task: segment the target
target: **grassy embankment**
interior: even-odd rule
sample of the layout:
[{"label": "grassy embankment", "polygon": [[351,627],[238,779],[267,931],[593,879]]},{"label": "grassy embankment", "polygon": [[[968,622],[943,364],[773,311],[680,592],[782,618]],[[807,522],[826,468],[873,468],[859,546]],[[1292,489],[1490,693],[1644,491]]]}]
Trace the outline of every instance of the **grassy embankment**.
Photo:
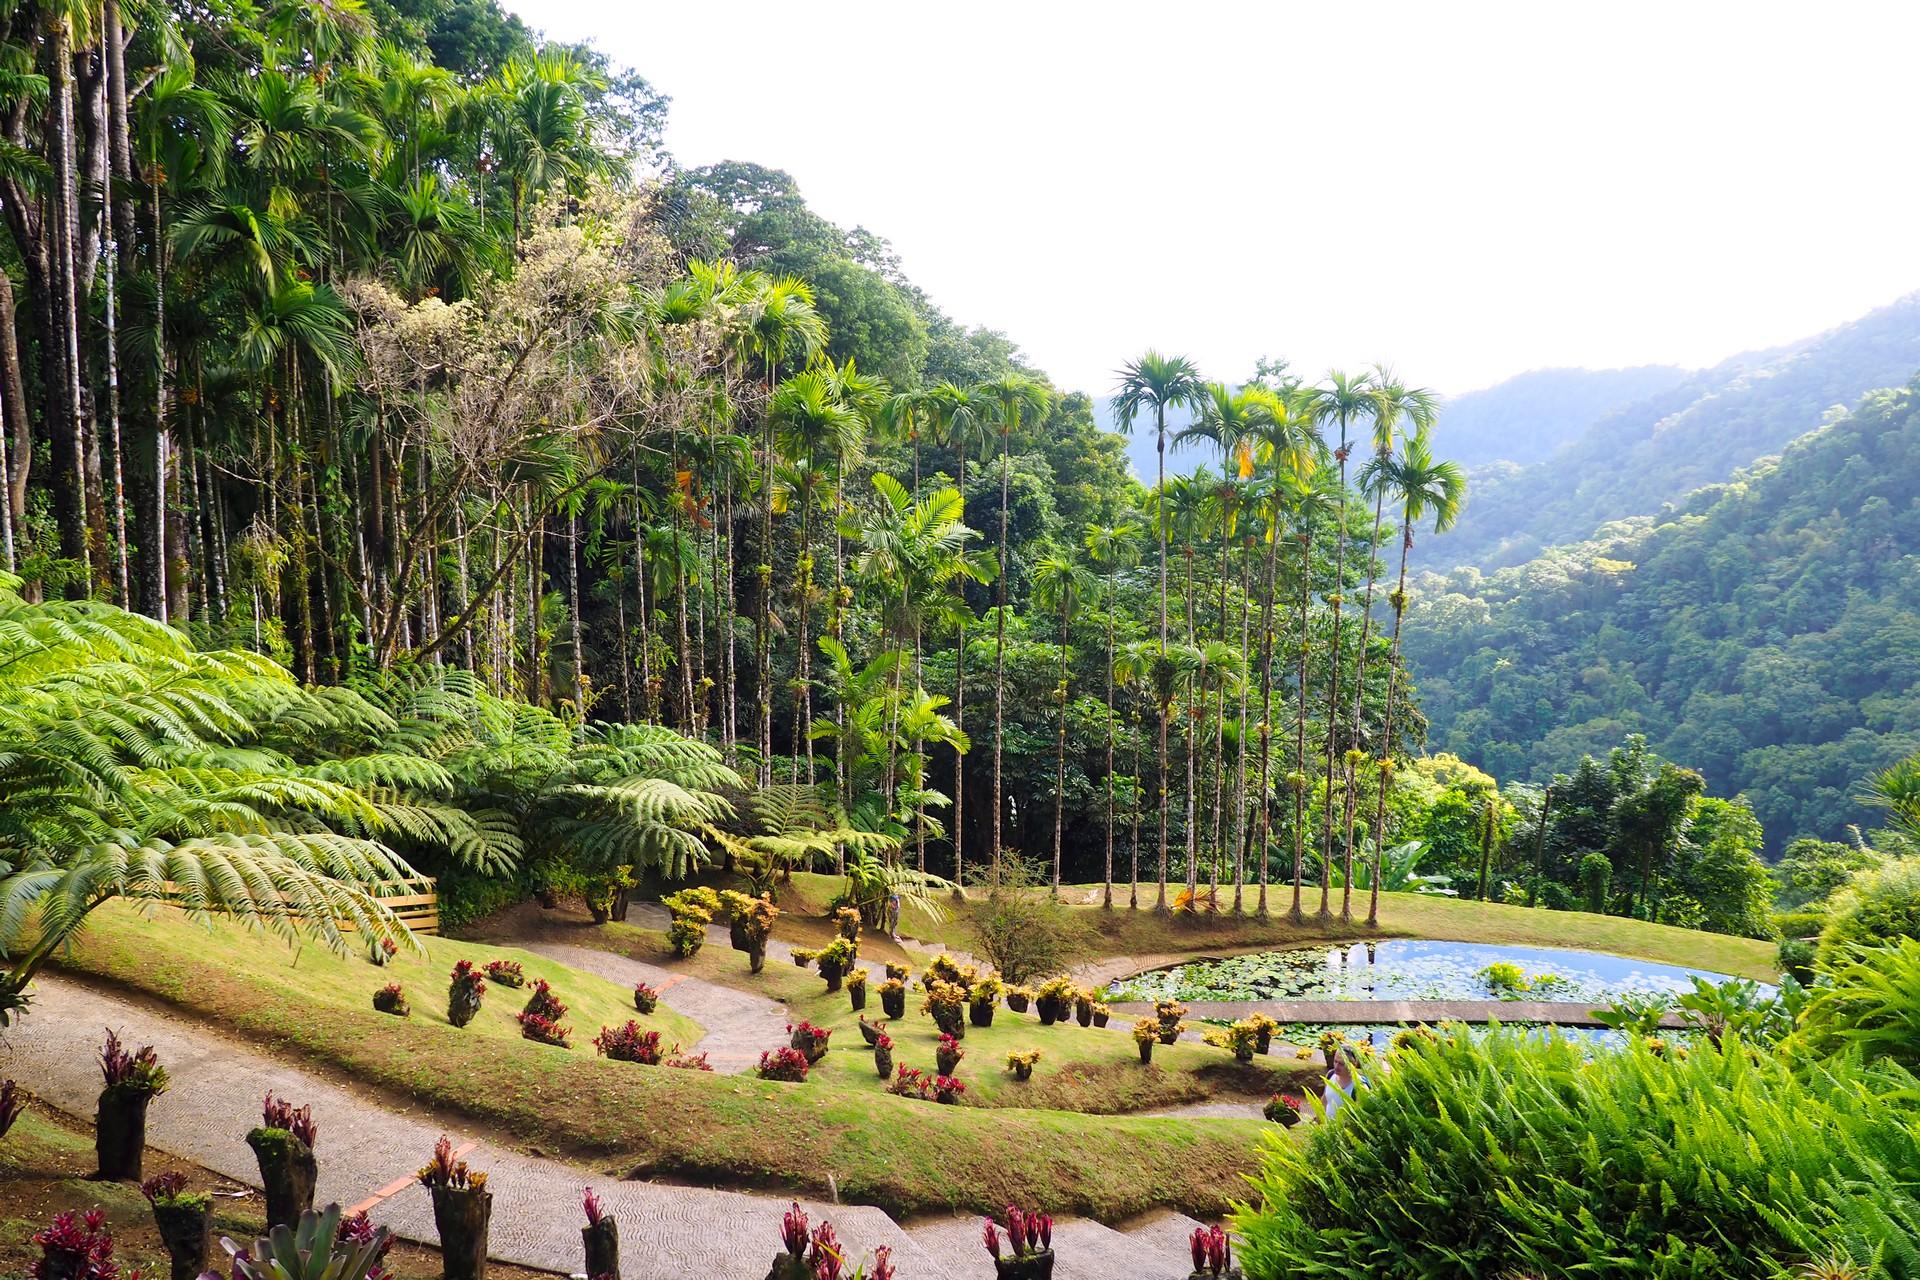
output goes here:
[{"label": "grassy embankment", "polygon": [[[1145,905],[1137,912],[1125,908],[1126,885],[1116,886],[1116,908],[1110,912],[1099,907],[1099,885],[1063,886],[1063,897],[1089,928],[1094,944],[1090,958],[1139,957],[1150,964],[1187,956],[1215,956],[1317,943],[1384,938],[1411,938],[1590,950],[1768,981],[1778,978],[1775,943],[1696,931],[1620,917],[1549,910],[1415,894],[1382,894],[1379,927],[1370,931],[1364,927],[1365,894],[1355,894],[1356,924],[1316,920],[1317,887],[1305,895],[1306,920],[1296,927],[1285,919],[1292,886],[1270,888],[1270,916],[1265,922],[1251,915],[1161,916]],[[930,944],[966,947],[971,939],[964,919],[955,914],[938,923],[910,913],[902,928]],[[838,881],[828,876],[795,876],[795,882],[809,897],[830,898]],[[1153,885],[1142,887],[1142,904],[1152,903]]]},{"label": "grassy embankment", "polygon": [[[148,1278],[168,1274],[168,1257],[154,1224],[148,1203],[134,1184],[93,1182],[88,1176],[95,1168],[94,1136],[89,1124],[54,1113],[38,1102],[31,1104],[0,1145],[0,1276],[18,1276],[41,1255],[30,1239],[60,1211],[102,1210],[115,1243],[115,1259],[124,1275],[136,1266]],[[210,1264],[225,1273],[228,1268],[218,1242],[222,1236],[248,1243],[264,1230],[264,1203],[256,1193],[242,1197],[215,1196]],[[398,1241],[388,1256],[387,1267],[396,1280],[434,1280],[443,1273],[438,1250]],[[200,1167],[147,1148],[143,1171],[147,1176],[176,1171],[185,1175],[196,1191],[240,1192],[244,1188]],[[489,1265],[489,1275],[497,1280],[541,1280],[548,1274],[497,1262]]]},{"label": "grassy embankment", "polygon": [[[816,1079],[797,1086],[598,1060],[587,1045],[598,1024],[632,1016],[626,990],[522,951],[446,939],[429,939],[430,961],[402,961],[383,970],[309,946],[297,955],[273,939],[225,923],[208,932],[167,911],[145,918],[110,904],[62,963],[69,969],[166,1002],[217,1027],[319,1065],[390,1101],[455,1113],[526,1144],[628,1175],[681,1177],[710,1184],[800,1190],[878,1205],[896,1214],[957,1209],[983,1211],[1016,1199],[1113,1221],[1162,1205],[1205,1214],[1219,1214],[1255,1164],[1258,1121],[1225,1119],[1182,1122],[1021,1108],[946,1107],[884,1096],[859,1071],[868,1062],[850,1028]],[[502,1000],[496,988],[475,1024],[456,1030],[444,1021],[445,972],[461,959],[519,958],[530,976],[545,976],[572,1007],[575,1050],[567,1051],[520,1040],[511,1018],[524,999]],[[407,984],[416,1012],[405,1020],[376,1014],[369,1005],[372,989],[397,978]],[[1134,1053],[1125,1035],[1076,1028],[1048,1030],[1070,1037],[1101,1036],[1099,1051],[1122,1063]],[[705,950],[707,964],[745,967],[743,958],[723,948]],[[962,1077],[978,1081],[1000,1064],[976,1059],[962,1065]],[[668,1038],[693,1039],[690,1027],[655,1016]],[[778,979],[823,985],[785,964]],[[931,1024],[916,1013],[926,1037],[925,1065],[931,1065]],[[901,1059],[921,1066],[919,1051],[906,1047]]]}]

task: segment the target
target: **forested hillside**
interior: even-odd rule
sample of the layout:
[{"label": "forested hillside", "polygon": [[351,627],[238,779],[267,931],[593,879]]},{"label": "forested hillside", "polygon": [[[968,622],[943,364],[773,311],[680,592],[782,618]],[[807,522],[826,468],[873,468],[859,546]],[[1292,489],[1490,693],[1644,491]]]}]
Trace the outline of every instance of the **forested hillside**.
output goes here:
[{"label": "forested hillside", "polygon": [[1653,513],[1704,485],[1715,484],[1816,426],[1829,409],[1851,405],[1870,389],[1903,384],[1920,365],[1920,296],[1910,296],[1853,322],[1782,350],[1742,354],[1595,422],[1571,442],[1532,465],[1491,465],[1475,470],[1473,502],[1454,531],[1433,540],[1427,552],[1439,563],[1489,569],[1519,563],[1551,546],[1589,538],[1608,521]]},{"label": "forested hillside", "polygon": [[1619,369],[1550,368],[1527,371],[1487,388],[1448,397],[1441,413],[1441,428],[1451,453],[1464,465],[1474,466],[1503,461],[1524,464],[1539,462],[1603,417],[1673,388],[1690,374],[1677,367],[1651,365]]},{"label": "forested hillside", "polygon": [[[1746,793],[1775,852],[1798,835],[1840,838],[1847,823],[1871,824],[1877,815],[1856,797],[1862,779],[1920,748],[1920,428],[1920,383],[1870,394],[1860,407],[1729,483],[1700,490],[1657,517],[1620,523],[1599,539],[1564,547],[1485,578],[1469,568],[1454,571],[1417,596],[1407,647],[1431,722],[1430,747],[1458,753],[1501,777],[1546,778],[1638,731],[1663,755],[1701,770],[1716,794]],[[1887,332],[1885,359],[1900,344]]]}]

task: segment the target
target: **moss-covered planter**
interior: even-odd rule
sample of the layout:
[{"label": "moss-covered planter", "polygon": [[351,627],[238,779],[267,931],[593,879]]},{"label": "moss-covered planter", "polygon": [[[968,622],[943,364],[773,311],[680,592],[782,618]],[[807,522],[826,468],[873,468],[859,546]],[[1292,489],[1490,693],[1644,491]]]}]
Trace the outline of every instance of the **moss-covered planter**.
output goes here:
[{"label": "moss-covered planter", "polygon": [[1016,1080],[1023,1082],[1030,1081],[1032,1076],[1035,1064],[1031,1062],[1015,1062],[1011,1069]]},{"label": "moss-covered planter", "polygon": [[822,956],[818,963],[819,974],[825,982],[827,993],[837,993],[841,989],[846,970],[843,965]]},{"label": "moss-covered planter", "polygon": [[849,995],[851,1009],[857,1012],[864,1010],[867,1000],[867,985],[863,982],[856,984],[848,984],[847,989]]},{"label": "moss-covered planter", "polygon": [[766,946],[762,943],[745,949],[749,959],[751,973],[758,974],[763,971],[766,960]]},{"label": "moss-covered planter", "polygon": [[889,1019],[899,1019],[905,1016],[906,993],[904,989],[888,990],[884,988],[881,992],[882,1010]]},{"label": "moss-covered planter", "polygon": [[1110,1012],[1102,1009],[1096,1009],[1092,1015],[1092,1025],[1095,1027],[1105,1027],[1109,1024],[1110,1018]]},{"label": "moss-covered planter", "polygon": [[784,1252],[776,1256],[765,1280],[814,1280],[814,1271],[807,1263],[804,1256]]},{"label": "moss-covered planter", "polygon": [[995,1015],[997,1002],[991,999],[974,1000],[969,1003],[969,1020],[972,1026],[983,1028],[991,1027]]},{"label": "moss-covered planter", "polygon": [[1053,1274],[1054,1252],[1050,1249],[1018,1258],[994,1258],[996,1276],[1001,1280],[1046,1280]]},{"label": "moss-covered planter", "polygon": [[141,1180],[147,1111],[153,1095],[144,1089],[116,1086],[104,1089],[99,1098],[96,1120],[97,1177],[103,1180],[128,1180],[136,1182]]},{"label": "moss-covered planter", "polygon": [[488,1239],[492,1196],[487,1190],[436,1185],[430,1188],[434,1218],[442,1255],[444,1280],[484,1280],[487,1269]]},{"label": "moss-covered planter", "polygon": [[1030,1007],[1031,999],[1030,994],[1024,991],[1009,991],[1006,996],[1006,1004],[1013,1011],[1017,1013],[1026,1013]]},{"label": "moss-covered planter", "polygon": [[282,1225],[293,1227],[304,1213],[312,1210],[317,1178],[317,1165],[311,1149],[297,1136],[285,1129],[258,1127],[248,1133],[246,1141],[255,1153],[265,1194],[267,1229]]},{"label": "moss-covered planter", "polygon": [[884,1024],[871,1022],[862,1017],[858,1021],[859,1030],[865,1043],[870,1047],[877,1045],[879,1037],[884,1031]]},{"label": "moss-covered planter", "polygon": [[610,1277],[614,1280],[620,1280],[619,1244],[617,1224],[613,1215],[604,1215],[582,1228],[582,1234],[585,1265],[584,1274],[594,1280]]},{"label": "moss-covered planter", "polygon": [[1142,1065],[1150,1064],[1155,1044],[1155,1040],[1136,1040],[1139,1055],[1139,1059]]},{"label": "moss-covered planter", "polygon": [[1042,1025],[1052,1025],[1061,1020],[1065,1013],[1065,1001],[1055,996],[1037,996],[1034,1002],[1036,1012]]},{"label": "moss-covered planter", "polygon": [[156,1201],[152,1208],[156,1229],[169,1256],[170,1280],[196,1280],[206,1269],[212,1215],[210,1201],[204,1195],[191,1195],[168,1201]]},{"label": "moss-covered planter", "polygon": [[877,1076],[883,1080],[891,1080],[894,1073],[894,1060],[891,1047],[875,1046],[874,1053],[874,1060]]},{"label": "moss-covered planter", "polygon": [[1075,1008],[1075,1019],[1082,1028],[1092,1026],[1093,1011],[1090,1005],[1085,1003],[1078,1003]]}]

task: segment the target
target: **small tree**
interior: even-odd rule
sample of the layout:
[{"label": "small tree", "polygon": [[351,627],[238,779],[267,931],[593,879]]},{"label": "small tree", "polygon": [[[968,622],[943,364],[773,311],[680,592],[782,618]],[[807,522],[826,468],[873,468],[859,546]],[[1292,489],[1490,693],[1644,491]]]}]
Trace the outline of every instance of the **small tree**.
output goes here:
[{"label": "small tree", "polygon": [[1590,913],[1605,914],[1611,884],[1612,866],[1610,861],[1603,853],[1591,852],[1584,856],[1579,864],[1578,873],[1584,909]]},{"label": "small tree", "polygon": [[1046,891],[1052,880],[1035,865],[1012,855],[1004,855],[997,867],[981,867],[974,881],[979,891],[969,912],[969,925],[980,952],[992,963],[1004,981],[1015,984],[1063,971],[1087,946],[1087,926]]}]

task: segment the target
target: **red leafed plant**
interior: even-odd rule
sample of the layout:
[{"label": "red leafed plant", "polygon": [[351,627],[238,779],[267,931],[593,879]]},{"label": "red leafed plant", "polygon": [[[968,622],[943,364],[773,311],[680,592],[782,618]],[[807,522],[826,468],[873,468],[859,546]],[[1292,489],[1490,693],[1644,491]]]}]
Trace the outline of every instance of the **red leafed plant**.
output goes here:
[{"label": "red leafed plant", "polygon": [[24,1094],[12,1079],[0,1080],[0,1137],[4,1137],[25,1109],[26,1105]]},{"label": "red leafed plant", "polygon": [[457,962],[452,972],[451,983],[456,990],[463,989],[475,999],[484,996],[486,981],[470,960],[462,960]]},{"label": "red leafed plant", "polygon": [[635,983],[633,995],[634,1003],[637,1011],[643,1014],[651,1014],[657,1007],[661,991],[644,982]]},{"label": "red leafed plant", "polygon": [[812,1232],[807,1259],[815,1280],[840,1280],[842,1272],[843,1251],[834,1228],[830,1221],[822,1221]]},{"label": "red leafed plant", "polygon": [[270,1090],[263,1101],[263,1128],[284,1130],[301,1140],[310,1150],[315,1146],[317,1138],[317,1127],[312,1119],[309,1106],[296,1108],[286,1099],[277,1099]]},{"label": "red leafed plant", "polygon": [[528,1010],[517,1015],[523,1038],[558,1047],[569,1048],[571,1028],[559,1025],[547,1016]]},{"label": "red leafed plant", "polygon": [[512,988],[524,987],[525,982],[524,973],[519,962],[507,960],[494,960],[486,964],[484,972],[488,979],[503,987]]},{"label": "red leafed plant", "polygon": [[[1050,1251],[1052,1223],[1050,1216],[1039,1212],[1027,1212],[1009,1204],[1005,1212],[1006,1221],[1005,1230],[1011,1258],[1023,1258]],[[984,1220],[982,1229],[983,1241],[989,1252],[998,1260],[1001,1256],[999,1235],[994,1222],[989,1218]]]},{"label": "red leafed plant", "polygon": [[604,1216],[603,1205],[593,1188],[589,1186],[583,1189],[582,1200],[582,1208],[589,1225],[594,1225],[600,1222]]},{"label": "red leafed plant", "polygon": [[536,979],[531,997],[525,1007],[525,1013],[537,1015],[552,1023],[558,1023],[567,1014],[568,1006],[557,997],[545,979]]},{"label": "red leafed plant", "polygon": [[153,1046],[146,1046],[130,1054],[121,1043],[116,1033],[109,1028],[99,1059],[106,1087],[116,1093],[141,1094],[151,1097],[165,1092],[168,1084],[167,1071],[157,1063],[157,1054]]},{"label": "red leafed plant", "polygon": [[395,1237],[372,1223],[364,1210],[341,1219],[336,1238],[339,1243],[356,1246],[364,1246],[378,1239],[380,1243],[373,1260],[374,1264],[366,1274],[366,1280],[391,1280],[391,1273],[380,1263],[391,1250]]},{"label": "red leafed plant", "polygon": [[944,1076],[951,1076],[966,1053],[957,1038],[943,1032],[940,1036],[936,1050],[936,1063],[939,1073]]},{"label": "red leafed plant", "polygon": [[895,1280],[895,1267],[891,1261],[891,1246],[880,1246],[874,1251],[873,1264],[868,1273],[868,1280]]},{"label": "red leafed plant", "polygon": [[949,1075],[940,1074],[934,1077],[929,1087],[929,1092],[922,1096],[931,1096],[932,1100],[942,1104],[957,1104],[960,1098],[964,1094],[966,1087],[963,1082]]},{"label": "red leafed plant", "polygon": [[787,1045],[774,1050],[763,1051],[756,1069],[757,1074],[761,1079],[792,1082],[806,1081],[810,1065],[805,1054]]},{"label": "red leafed plant", "polygon": [[1191,1234],[1190,1245],[1194,1274],[1221,1277],[1228,1273],[1231,1259],[1230,1248],[1226,1232],[1218,1223],[1210,1227],[1196,1227]]},{"label": "red leafed plant", "polygon": [[[113,1259],[114,1244],[101,1209],[92,1209],[78,1215],[70,1211],[57,1213],[49,1226],[33,1235],[31,1242],[41,1250],[41,1257],[27,1264],[26,1275],[32,1280],[117,1280],[121,1273]],[[138,1280],[139,1271],[127,1273],[126,1280]]]},{"label": "red leafed plant", "polygon": [[598,1052],[609,1059],[657,1066],[662,1060],[659,1030],[643,1031],[637,1022],[629,1020],[620,1028],[604,1027],[593,1043]]},{"label": "red leafed plant", "polygon": [[796,1202],[792,1202],[789,1210],[783,1214],[781,1231],[783,1246],[790,1255],[799,1256],[805,1253],[809,1240],[809,1217]]},{"label": "red leafed plant", "polygon": [[708,1060],[708,1054],[704,1052],[693,1054],[681,1054],[677,1043],[671,1055],[666,1058],[663,1065],[666,1067],[711,1072],[715,1070]]},{"label": "red leafed plant", "polygon": [[145,1180],[140,1185],[141,1192],[150,1203],[163,1203],[178,1199],[189,1183],[185,1174],[178,1171],[167,1171]]},{"label": "red leafed plant", "polygon": [[376,1011],[405,1017],[410,1011],[402,985],[393,982],[374,994],[372,1003]]}]

